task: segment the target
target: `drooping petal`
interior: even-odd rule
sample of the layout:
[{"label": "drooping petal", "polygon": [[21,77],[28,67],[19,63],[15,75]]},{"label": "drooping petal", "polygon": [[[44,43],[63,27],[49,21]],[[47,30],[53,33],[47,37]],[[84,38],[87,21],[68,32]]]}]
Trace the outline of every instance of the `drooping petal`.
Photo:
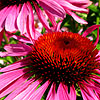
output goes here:
[{"label": "drooping petal", "polygon": [[41,10],[37,5],[37,4],[33,2],[37,13],[39,19],[48,32],[51,32],[49,25],[49,24],[46,20]]},{"label": "drooping petal", "polygon": [[[100,74],[100,70],[98,69],[96,69],[97,73]],[[100,55],[100,50],[97,55],[96,56]]]},{"label": "drooping petal", "polygon": [[88,11],[90,10],[79,7],[73,5],[67,1],[63,0],[59,1],[58,3],[61,5],[66,9],[67,9],[80,12],[84,13],[88,13]]},{"label": "drooping petal", "polygon": [[81,90],[81,93],[84,100],[94,100],[91,95],[83,86],[78,84]]},{"label": "drooping petal", "polygon": [[[4,73],[0,75],[0,83],[1,81],[0,86],[0,90],[1,90],[14,81],[29,71],[29,69],[21,69],[17,70]],[[16,73],[16,74],[15,75],[15,73]]]},{"label": "drooping petal", "polygon": [[90,93],[92,98],[95,100],[99,100],[99,99],[96,95],[92,88],[88,87],[84,85],[84,86],[87,90],[89,94]]},{"label": "drooping petal", "polygon": [[99,83],[100,83],[100,76],[96,75],[92,75],[94,76],[90,78],[94,80]]},{"label": "drooping petal", "polygon": [[73,84],[70,88],[70,91],[69,96],[70,100],[76,100],[76,93],[74,85]]},{"label": "drooping petal", "polygon": [[21,43],[19,44],[9,44],[4,47],[4,49],[8,52],[0,52],[0,54],[2,57],[7,56],[23,56],[29,54],[32,50],[33,49],[29,46]]},{"label": "drooping petal", "polygon": [[29,11],[29,15],[27,19],[27,25],[26,23],[27,31],[27,32],[29,36],[31,41],[34,42],[33,39],[35,39],[35,32],[34,19],[33,10],[31,5],[30,2],[27,2],[27,7]]},{"label": "drooping petal", "polygon": [[1,32],[4,27],[6,18],[7,17],[9,13],[12,8],[12,6],[8,7],[6,7],[0,11],[0,30]]},{"label": "drooping petal", "polygon": [[27,19],[28,13],[29,13],[27,8],[26,3],[24,3],[19,14],[17,18],[17,24],[18,28],[22,35],[23,34],[27,32],[26,27],[27,29],[26,25],[27,23]]},{"label": "drooping petal", "polygon": [[67,0],[67,1],[76,6],[80,7],[85,8],[92,4],[92,1],[88,0]]},{"label": "drooping petal", "polygon": [[[97,55],[95,56],[99,58],[95,59],[99,62],[100,62],[100,50],[99,50]],[[100,74],[100,70],[98,69],[95,70]]]},{"label": "drooping petal", "polygon": [[93,25],[86,30],[84,32],[82,35],[84,37],[85,37],[97,28],[99,28],[100,26],[100,25]]},{"label": "drooping petal", "polygon": [[95,47],[98,43],[99,41],[99,27],[97,30],[97,38],[94,44]]},{"label": "drooping petal", "polygon": [[36,41],[40,36],[44,35],[40,33],[36,30],[35,31],[35,37]]},{"label": "drooping petal", "polygon": [[52,17],[52,13],[51,15],[48,11],[45,11],[47,15],[53,26],[54,27],[56,27],[57,24],[53,15]]},{"label": "drooping petal", "polygon": [[1,69],[0,68],[0,72],[4,72],[13,70],[24,66],[30,65],[31,63],[30,57],[27,57],[23,59],[12,64],[5,67]]},{"label": "drooping petal", "polygon": [[60,31],[62,31],[60,29],[62,21],[60,21],[60,22],[56,24],[56,26],[54,30],[55,32]]},{"label": "drooping petal", "polygon": [[48,0],[37,0],[40,5],[41,6],[42,6],[44,10],[48,11],[55,16],[59,17],[64,18],[66,13],[65,12],[65,11],[62,6],[60,6],[57,2],[53,0],[54,1]]},{"label": "drooping petal", "polygon": [[95,82],[91,80],[88,80],[88,83],[84,81],[84,82],[81,83],[88,87],[92,89],[96,92],[100,93],[100,85]]},{"label": "drooping petal", "polygon": [[6,31],[11,32],[12,32],[12,33],[17,31],[16,23],[17,13],[17,6],[15,5],[13,6],[12,7],[12,8],[8,15],[6,19],[5,26]]},{"label": "drooping petal", "polygon": [[26,80],[33,74],[28,73],[28,74],[22,76],[18,79],[13,82],[13,83],[9,85],[1,91],[0,92],[0,98],[8,94],[17,88],[25,82],[25,80]]},{"label": "drooping petal", "polygon": [[31,52],[32,50],[33,49],[29,46],[25,44],[19,43],[21,44],[9,44],[4,47],[4,49],[10,53],[19,52],[26,52],[24,51]]},{"label": "drooping petal", "polygon": [[[45,82],[41,87],[37,89],[34,93],[32,92],[31,96],[27,99],[32,100],[41,100],[42,97],[47,88],[50,83],[49,79],[48,81]],[[26,98],[25,100],[27,100]]]},{"label": "drooping petal", "polygon": [[37,87],[40,83],[41,81],[38,80],[34,82],[34,83],[27,87],[27,89],[26,89],[14,98],[13,100],[29,100],[30,96],[33,94]]},{"label": "drooping petal", "polygon": [[33,78],[29,80],[20,86],[15,90],[6,97],[5,100],[12,100],[19,94],[23,91],[28,88],[28,85],[29,87],[31,83],[32,84],[34,80]]},{"label": "drooping petal", "polygon": [[58,100],[70,100],[68,96],[68,92],[65,90],[68,90],[66,85],[65,87],[63,83],[60,83],[57,91],[57,96]]},{"label": "drooping petal", "polygon": [[25,38],[21,36],[10,34],[11,35],[7,34],[11,37],[12,37],[17,40],[24,43],[28,43],[32,44],[32,42],[28,39],[30,38]]},{"label": "drooping petal", "polygon": [[78,22],[82,24],[87,24],[87,22],[83,19],[78,16],[74,13],[67,9],[66,12],[70,15]]},{"label": "drooping petal", "polygon": [[55,95],[56,93],[55,88],[56,86],[53,82],[51,86],[51,87],[47,96],[46,100],[55,100]]}]

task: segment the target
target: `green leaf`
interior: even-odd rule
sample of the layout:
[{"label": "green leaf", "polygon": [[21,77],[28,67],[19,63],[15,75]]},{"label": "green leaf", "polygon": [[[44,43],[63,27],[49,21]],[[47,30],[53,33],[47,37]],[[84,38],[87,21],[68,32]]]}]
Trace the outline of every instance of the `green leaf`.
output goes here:
[{"label": "green leaf", "polygon": [[96,6],[93,4],[88,7],[88,8],[94,12],[97,12],[95,13],[99,12],[98,8],[96,7],[98,6]]},{"label": "green leaf", "polygon": [[8,61],[11,63],[14,63],[15,61],[14,57],[7,56],[6,59]]},{"label": "green leaf", "polygon": [[97,44],[96,48],[99,50],[100,50],[100,44]]}]

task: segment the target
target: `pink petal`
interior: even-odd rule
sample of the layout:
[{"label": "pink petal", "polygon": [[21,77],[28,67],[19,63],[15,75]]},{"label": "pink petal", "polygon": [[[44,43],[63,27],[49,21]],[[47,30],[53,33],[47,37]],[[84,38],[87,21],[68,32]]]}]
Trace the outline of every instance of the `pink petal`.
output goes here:
[{"label": "pink petal", "polygon": [[27,2],[27,7],[29,11],[28,21],[27,25],[27,29],[28,35],[29,35],[31,40],[35,39],[35,32],[34,19],[33,10],[31,5],[30,2]]},{"label": "pink petal", "polygon": [[[95,56],[97,57],[96,60],[96,61],[100,62],[100,50],[99,50],[97,55]],[[100,70],[98,69],[96,69],[99,74],[100,74]]]},{"label": "pink petal", "polygon": [[56,27],[57,24],[55,20],[54,16],[52,16],[52,14],[47,11],[45,11],[47,15],[53,26],[54,27]]},{"label": "pink petal", "polygon": [[58,100],[70,100],[68,96],[68,94],[67,90],[68,90],[66,85],[65,85],[62,83],[60,83],[57,91],[57,96]]},{"label": "pink petal", "polygon": [[97,28],[99,28],[100,26],[100,25],[93,25],[86,30],[85,31],[82,35],[84,37],[85,37]]},{"label": "pink petal", "polygon": [[96,81],[96,82],[100,83],[100,76],[94,75],[96,76],[92,75],[94,76],[90,78]]},{"label": "pink petal", "polygon": [[8,7],[6,7],[0,11],[0,30],[1,32],[4,27],[6,18],[7,17],[9,13],[12,8],[12,6]]},{"label": "pink petal", "polygon": [[91,93],[91,97],[95,100],[99,100],[99,99],[96,95],[92,88],[88,87],[84,85],[84,86],[87,90],[90,95]]},{"label": "pink petal", "polygon": [[79,34],[81,34],[83,30],[83,28],[81,28],[78,33]]},{"label": "pink petal", "polygon": [[56,24],[56,26],[54,30],[55,32],[60,31],[60,26],[61,28],[62,21],[60,21],[60,22]]},{"label": "pink petal", "polygon": [[74,85],[73,84],[70,88],[70,91],[69,96],[70,100],[76,100],[76,93]]},{"label": "pink petal", "polygon": [[[31,93],[31,96],[27,99],[32,100],[41,100],[42,97],[47,88],[50,83],[49,79],[48,81],[47,81],[39,88],[33,93]],[[27,100],[26,98],[25,100]]]},{"label": "pink petal", "polygon": [[84,8],[85,8],[92,4],[92,1],[88,0],[66,0],[76,6],[78,6]]},{"label": "pink petal", "polygon": [[96,96],[99,98],[100,98],[100,93],[98,93],[95,91]]},{"label": "pink petal", "polygon": [[14,34],[8,36],[12,37],[17,40],[21,42],[28,43],[32,44],[32,43],[28,38],[20,37],[22,36],[12,35]]},{"label": "pink petal", "polygon": [[40,33],[36,30],[35,31],[35,37],[36,41],[40,36],[44,35]]},{"label": "pink petal", "polygon": [[95,47],[98,43],[99,41],[99,27],[97,30],[97,38],[94,44]]},{"label": "pink petal", "polygon": [[55,16],[63,18],[65,17],[66,13],[62,6],[59,5],[56,1],[52,0],[37,0],[41,7],[43,7],[43,9],[49,12]]},{"label": "pink petal", "polygon": [[28,13],[29,13],[27,8],[26,3],[24,3],[20,12],[17,18],[17,24],[18,28],[22,35],[23,34],[27,32],[26,29],[27,19]]},{"label": "pink petal", "polygon": [[[100,74],[100,70],[98,69],[96,69],[97,73]],[[100,56],[100,49],[98,53],[97,55],[97,57],[99,53]]]},{"label": "pink petal", "polygon": [[17,31],[16,25],[17,11],[17,7],[18,6],[14,5],[8,15],[6,19],[5,26],[6,31],[11,32],[12,32],[12,33]]},{"label": "pink petal", "polygon": [[33,2],[37,13],[39,19],[48,32],[51,32],[49,25],[49,24],[46,20],[41,10],[37,5],[37,4]]},{"label": "pink petal", "polygon": [[16,80],[11,84],[1,91],[0,92],[0,98],[8,94],[14,90],[25,82],[25,80],[27,80],[32,74],[29,73],[25,75]]},{"label": "pink petal", "polygon": [[16,53],[20,52],[18,53],[23,52],[27,52],[25,51],[30,52],[32,51],[32,48],[29,46],[25,44],[19,43],[21,44],[9,44],[4,47],[4,49],[10,53],[18,52]]},{"label": "pink petal", "polygon": [[9,44],[4,47],[4,48],[7,52],[8,53],[4,52],[0,52],[0,53],[2,57],[7,56],[24,56],[28,54],[32,51],[32,48],[29,46],[21,43],[19,44]]},{"label": "pink petal", "polygon": [[0,72],[4,72],[13,70],[24,66],[30,65],[31,62],[30,57],[27,57],[23,59],[12,64],[5,67],[1,69],[0,68]]},{"label": "pink petal", "polygon": [[41,81],[38,80],[36,81],[32,84],[28,86],[25,90],[16,96],[13,100],[29,100],[30,96],[33,94],[37,87],[40,83]]},{"label": "pink petal", "polygon": [[83,7],[78,7],[73,5],[67,1],[63,0],[59,1],[58,3],[66,9],[67,9],[80,12],[87,13],[88,13],[89,10],[87,9],[81,8]]},{"label": "pink petal", "polygon": [[1,47],[1,43],[3,38],[3,31],[4,33],[3,29],[0,33],[0,45]]},{"label": "pink petal", "polygon": [[66,12],[67,13],[71,16],[78,22],[82,24],[87,24],[87,22],[83,19],[78,16],[74,13],[67,9]]},{"label": "pink petal", "polygon": [[22,6],[20,3],[17,7],[17,18],[21,10]]},{"label": "pink petal", "polygon": [[100,85],[95,82],[91,80],[88,80],[88,83],[84,81],[84,82],[81,83],[88,87],[94,90],[99,93],[100,93]]},{"label": "pink petal", "polygon": [[26,89],[28,88],[28,85],[29,87],[32,82],[33,84],[34,79],[31,79],[29,80],[23,84],[15,90],[4,99],[7,100],[13,100],[15,97]]},{"label": "pink petal", "polygon": [[81,90],[82,96],[84,100],[94,100],[92,97],[90,93],[88,93],[88,91],[84,88],[83,87],[83,86],[78,84]]},{"label": "pink petal", "polygon": [[56,87],[55,83],[52,83],[51,87],[47,96],[46,100],[55,100],[55,93],[56,95],[55,87]]},{"label": "pink petal", "polygon": [[[1,90],[14,81],[29,71],[29,69],[21,69],[17,70],[4,73],[0,75],[0,82],[1,82],[0,86],[0,90]],[[15,73],[16,73],[16,74],[15,75]]]}]

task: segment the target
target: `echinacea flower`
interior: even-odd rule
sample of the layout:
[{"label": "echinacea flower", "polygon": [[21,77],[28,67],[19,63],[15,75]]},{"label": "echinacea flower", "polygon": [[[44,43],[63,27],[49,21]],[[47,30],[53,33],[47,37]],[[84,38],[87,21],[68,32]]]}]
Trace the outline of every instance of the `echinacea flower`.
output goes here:
[{"label": "echinacea flower", "polygon": [[[59,10],[57,9],[59,8],[63,10],[62,11],[64,12],[64,15],[66,13],[71,16],[78,22],[83,24],[87,24],[87,22],[86,21],[82,19],[73,12],[73,11],[78,12],[84,13],[88,13],[89,11],[87,8],[88,6],[92,4],[93,3],[89,0],[37,0],[40,5],[45,9],[43,10],[49,10],[50,13],[56,15],[54,16],[58,16],[61,17],[59,13],[58,15],[58,12],[54,12]],[[61,12],[61,11],[60,9],[59,12]],[[54,9],[56,10],[54,11],[53,12]]]},{"label": "echinacea flower", "polygon": [[[22,35],[26,33],[27,33],[32,36],[33,36],[35,37],[31,37],[35,39],[36,34],[37,36],[36,32],[37,33],[35,29],[34,22],[34,17],[32,5],[31,6],[32,1],[33,1],[33,3],[35,7],[40,20],[44,27],[46,27],[47,30],[51,30],[49,28],[49,26],[43,14],[42,13],[41,9],[37,6],[36,1],[33,0],[7,0],[8,1],[4,0],[0,0],[0,42],[2,39],[2,35],[4,31],[6,31],[10,33],[15,33],[16,31],[20,31]],[[51,18],[52,20],[53,22],[53,18]],[[49,16],[51,16],[50,13]],[[62,11],[61,13],[63,13]]]},{"label": "echinacea flower", "polygon": [[[0,35],[0,42],[1,44],[2,37],[3,31],[4,33],[3,29],[6,29],[4,30],[10,33],[13,33],[17,31],[20,31],[23,36],[24,33],[28,33],[30,36],[34,36],[34,40],[36,36],[37,35],[35,31],[34,24],[34,19],[33,8],[31,4],[33,4],[33,5],[36,10],[38,17],[40,21],[46,29],[47,30],[50,32],[51,31],[47,21],[44,16],[41,10],[37,4],[39,4],[44,10],[51,22],[54,27],[56,27],[56,22],[54,17],[57,16],[55,17],[65,18],[66,14],[66,13],[70,15],[77,21],[80,23],[85,24],[87,24],[88,23],[84,20],[80,18],[74,13],[71,11],[75,11],[84,13],[88,13],[88,9],[86,8],[92,3],[90,2],[92,1],[88,0],[88,2],[85,0],[80,1],[80,3],[76,2],[61,0],[62,1],[54,0],[6,0],[0,0]],[[83,2],[86,1],[85,3]]]},{"label": "echinacea flower", "polygon": [[[91,3],[91,1],[87,0],[83,0],[79,2],[76,2],[76,0],[70,1],[72,0],[60,0],[62,1],[54,0],[25,0],[1,0],[0,3],[0,32],[5,26],[6,31],[11,32],[15,32],[18,28],[22,33],[27,32],[27,30],[28,26],[25,24],[30,24],[28,29],[33,30],[31,29],[34,21],[32,8],[31,1],[35,7],[36,11],[37,12],[40,19],[41,20],[43,21],[43,17],[41,17],[42,15],[40,10],[36,3],[38,2],[41,6],[42,7],[43,7],[47,14],[50,19],[52,20],[51,17],[54,18],[50,15],[58,16],[62,18],[64,18],[66,13],[67,13],[73,17],[78,21],[79,18],[72,12],[70,11],[74,11],[86,13],[89,11],[85,8],[88,7]],[[78,22],[86,24],[86,22],[82,20],[81,20]]]},{"label": "echinacea flower", "polygon": [[41,100],[41,99],[44,93],[45,94],[44,98],[47,100],[76,100],[77,96],[77,92],[80,88],[81,94],[84,100],[100,100],[100,76],[97,74],[100,74],[100,51],[96,50],[96,45],[99,39],[99,37],[98,36],[95,43],[94,43],[87,38],[86,36],[90,33],[95,29],[98,28],[98,31],[97,36],[99,35],[99,29],[100,25],[95,25],[88,28],[82,35],[76,34],[78,33],[64,32],[55,32],[44,34],[37,39],[33,45],[27,45],[23,43],[6,45],[4,48],[7,52],[1,52],[0,55],[4,57],[5,56],[23,56],[28,55],[28,56],[8,66],[1,69],[0,72],[4,72],[0,75],[0,98],[6,95],[8,96],[4,99],[7,100]]}]

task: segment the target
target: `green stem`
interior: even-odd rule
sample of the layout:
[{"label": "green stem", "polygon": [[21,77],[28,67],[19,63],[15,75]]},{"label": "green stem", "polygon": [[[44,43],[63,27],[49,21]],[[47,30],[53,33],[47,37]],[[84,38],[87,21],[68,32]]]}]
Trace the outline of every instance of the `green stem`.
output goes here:
[{"label": "green stem", "polygon": [[[100,22],[100,13],[99,13],[96,19],[96,24],[98,25]],[[100,8],[100,0],[99,0],[98,5],[98,11]]]},{"label": "green stem", "polygon": [[98,26],[99,23],[99,19],[100,21],[99,15],[96,19],[96,23]]},{"label": "green stem", "polygon": [[100,9],[100,0],[99,1],[99,4],[98,5]]},{"label": "green stem", "polygon": [[4,31],[3,37],[7,45],[8,43],[9,45],[9,42],[5,33]]}]

